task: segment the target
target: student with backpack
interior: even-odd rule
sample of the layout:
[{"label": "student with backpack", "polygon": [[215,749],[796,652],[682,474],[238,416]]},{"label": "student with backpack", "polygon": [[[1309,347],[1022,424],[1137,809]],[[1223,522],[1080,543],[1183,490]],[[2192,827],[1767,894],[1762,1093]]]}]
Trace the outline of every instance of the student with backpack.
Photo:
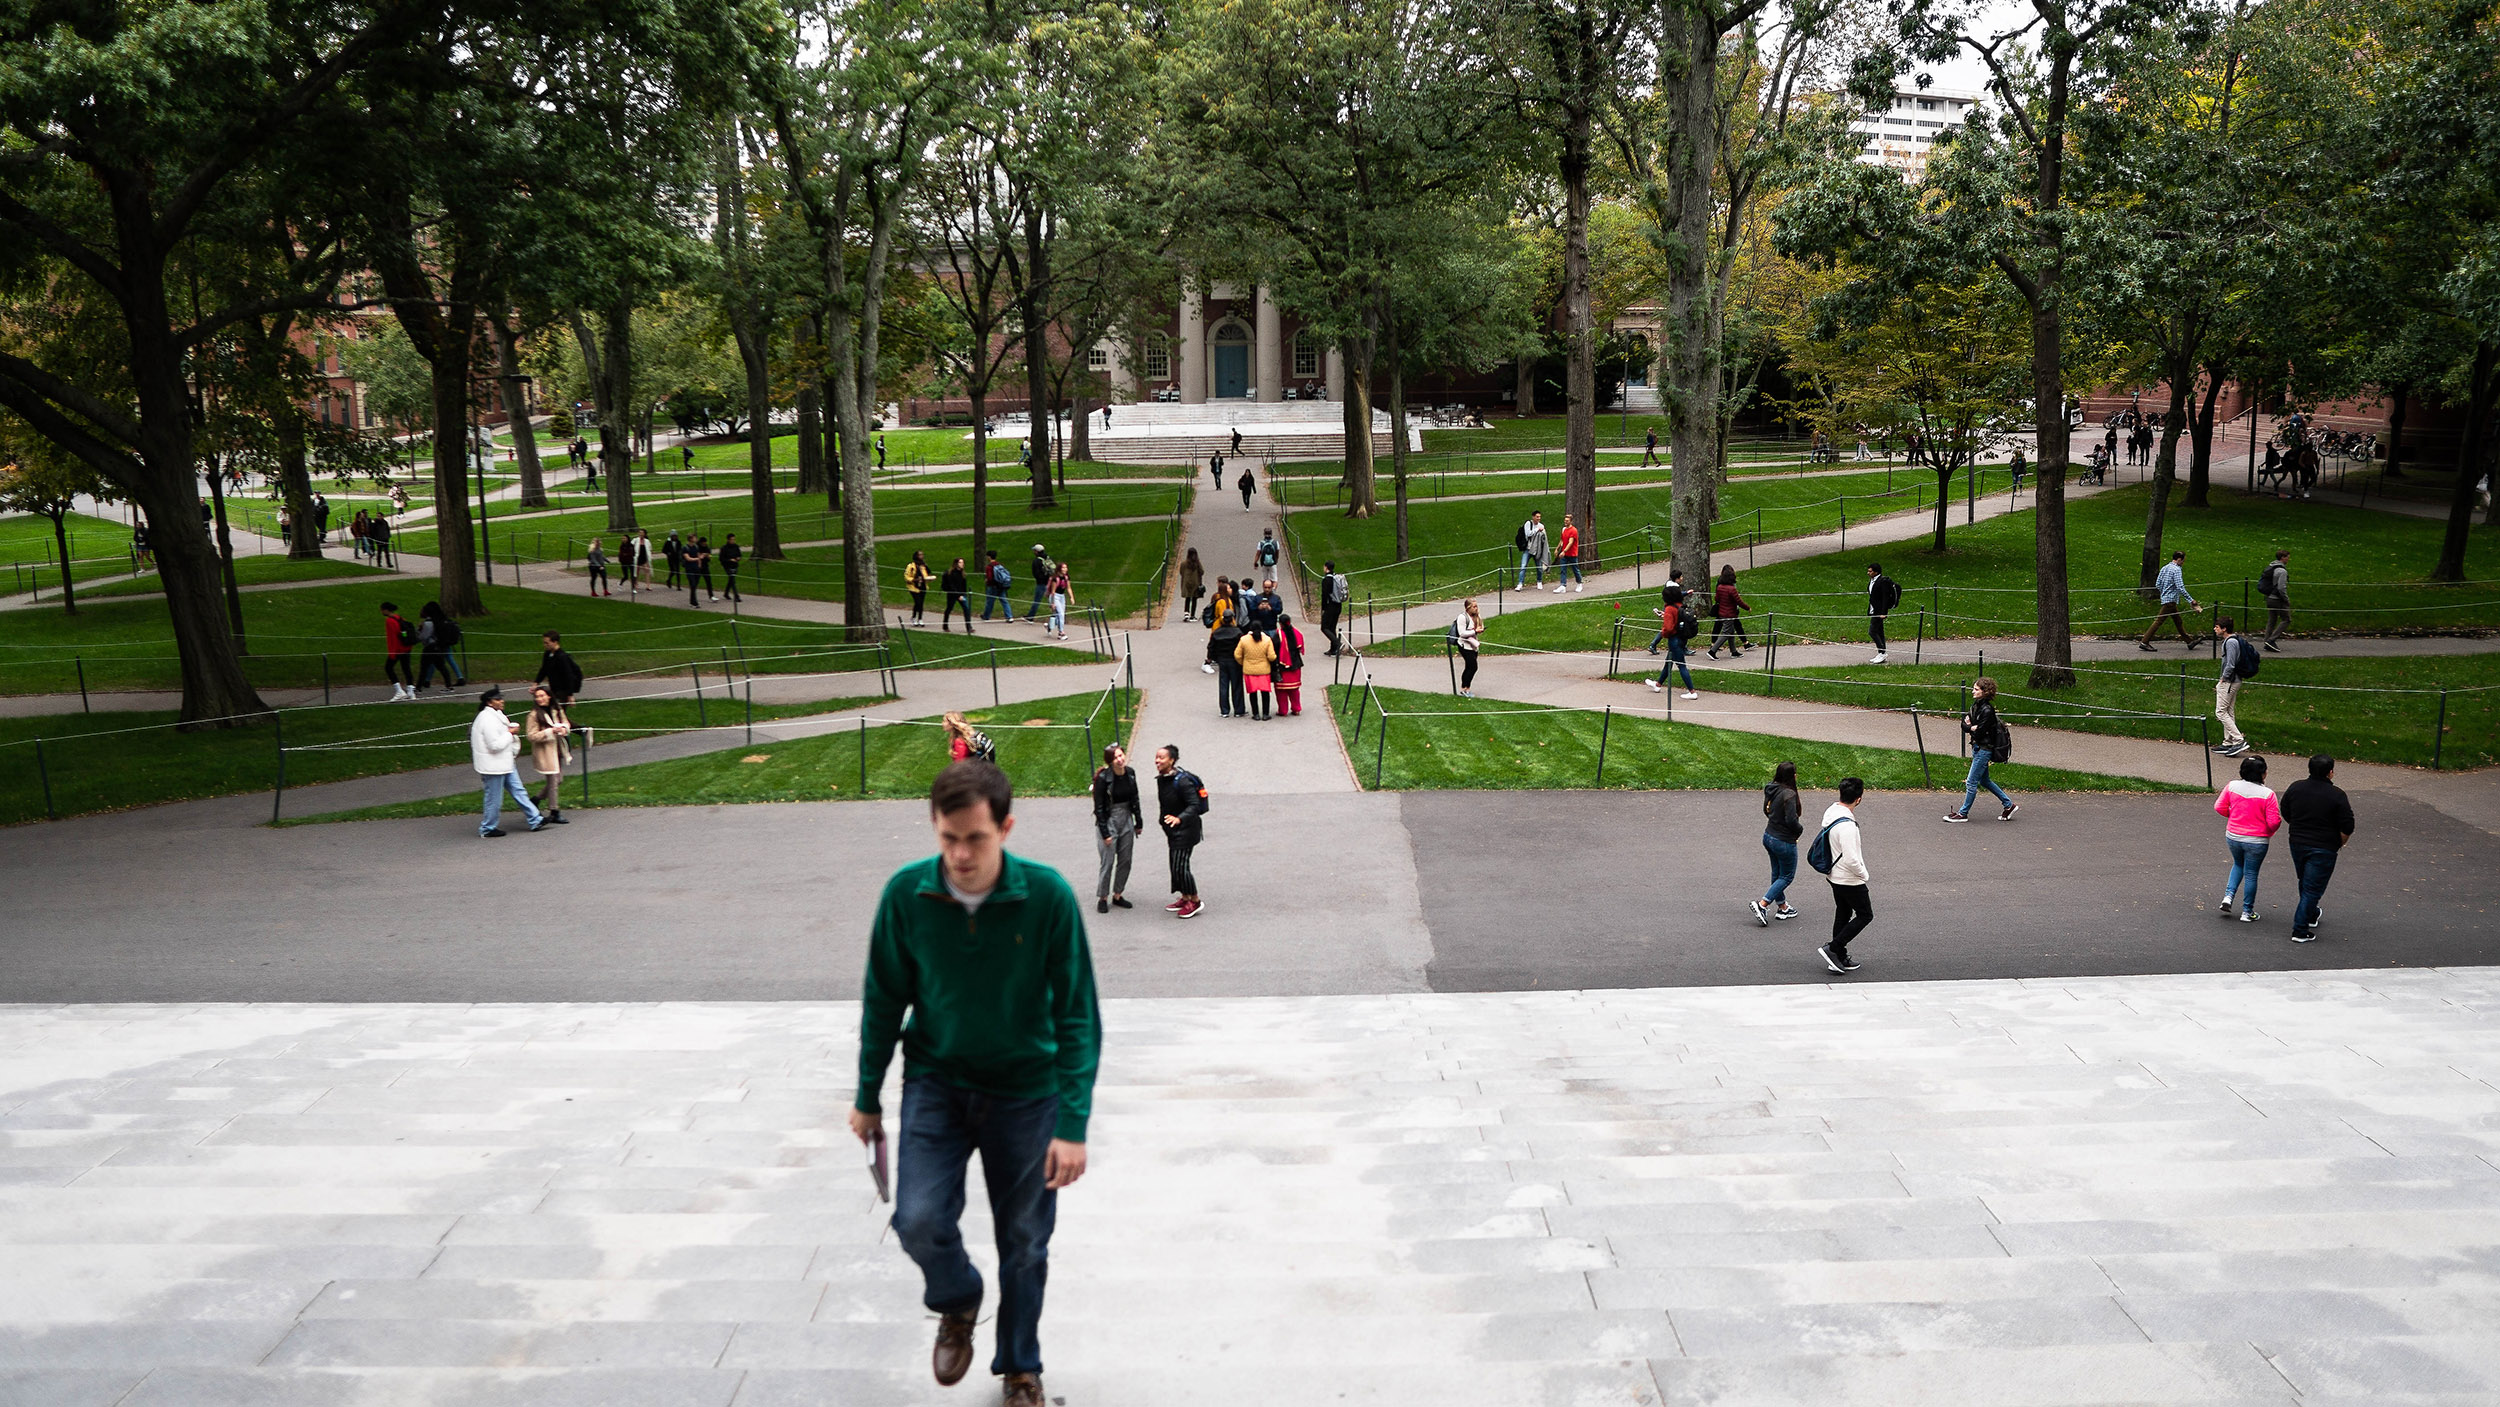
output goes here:
[{"label": "student with backpack", "polygon": [[1326,561],[1321,585],[1322,595],[1321,631],[1328,642],[1327,654],[1333,657],[1343,653],[1338,634],[1338,625],[1350,595],[1350,581],[1339,571],[1335,561]]},{"label": "student with backpack", "polygon": [[1834,896],[1835,910],[1831,940],[1817,951],[1833,974],[1856,972],[1860,965],[1849,956],[1848,946],[1871,922],[1873,915],[1869,890],[1869,876],[1856,811],[1865,790],[1861,779],[1845,776],[1838,785],[1838,800],[1823,813],[1821,828],[1806,857],[1811,868],[1826,877]]},{"label": "student with backpack", "polygon": [[1160,824],[1168,840],[1170,883],[1176,899],[1164,907],[1181,919],[1193,918],[1203,907],[1191,863],[1192,853],[1203,837],[1203,818],[1209,809],[1207,788],[1199,778],[1180,767],[1178,745],[1168,743],[1157,750],[1155,757]]},{"label": "student with backpack", "polygon": [[2291,624],[2291,609],[2288,597],[2288,565],[2289,549],[2278,549],[2272,562],[2263,570],[2258,580],[2258,590],[2267,607],[2268,617],[2263,642],[2264,651],[2279,652],[2278,641]]},{"label": "student with backpack", "polygon": [[933,575],[923,551],[915,550],[906,564],[903,575],[910,606],[910,624],[924,624],[925,601]]},{"label": "student with backpack", "polygon": [[1971,761],[1964,799],[1959,809],[1941,818],[1947,823],[1966,823],[1977,793],[1983,786],[1997,797],[2003,808],[1999,821],[2011,821],[2020,808],[1990,775],[1991,764],[2011,758],[2011,731],[2001,719],[1993,703],[1999,687],[1994,679],[1983,675],[1974,682],[1971,702],[1960,727],[1971,742]]},{"label": "student with backpack", "polygon": [[946,736],[951,762],[974,760],[995,764],[996,751],[994,742],[983,733],[973,728],[961,712],[948,712],[942,716],[942,728]]},{"label": "student with backpack", "polygon": [[1765,826],[1762,842],[1770,858],[1771,881],[1763,896],[1749,904],[1757,926],[1768,927],[1773,918],[1784,920],[1800,915],[1787,901],[1786,894],[1795,876],[1799,857],[1798,843],[1802,835],[1801,806],[1794,761],[1777,763],[1773,780],[1763,787]]},{"label": "student with backpack", "polygon": [[452,651],[461,638],[459,628],[436,602],[429,601],[421,610],[416,640],[420,648],[420,660],[414,694],[419,695],[438,671],[445,687],[456,687],[466,682],[453,667]]},{"label": "student with backpack", "polygon": [[1263,528],[1261,540],[1254,551],[1254,575],[1269,576],[1281,558],[1281,546],[1275,538],[1273,528]]},{"label": "student with backpack", "polygon": [[1187,548],[1185,557],[1178,570],[1176,586],[1181,600],[1181,614],[1183,619],[1195,619],[1198,613],[1198,604],[1205,592],[1205,572],[1196,547]]},{"label": "student with backpack", "polygon": [[1540,512],[1532,512],[1515,532],[1514,547],[1519,554],[1514,590],[1525,590],[1530,570],[1535,572],[1538,590],[1543,590],[1546,575],[1545,562],[1548,537]]},{"label": "student with backpack", "polygon": [[1464,603],[1461,611],[1449,629],[1448,638],[1463,660],[1463,669],[1459,683],[1458,696],[1472,699],[1472,684],[1478,672],[1480,638],[1483,630],[1478,602],[1470,597]]},{"label": "student with backpack", "polygon": [[1682,697],[1689,700],[1698,698],[1687,663],[1687,643],[1698,635],[1699,617],[1693,612],[1679,569],[1671,571],[1669,582],[1662,592],[1660,639],[1666,643],[1667,656],[1656,678],[1646,682],[1651,692],[1660,692],[1672,671],[1680,672],[1684,686]]},{"label": "student with backpack", "polygon": [[1867,568],[1869,587],[1869,623],[1870,639],[1876,651],[1869,663],[1880,664],[1885,662],[1887,651],[1886,622],[1889,612],[1898,605],[1902,594],[1900,587],[1883,573],[1879,562],[1869,562]]},{"label": "student with backpack", "polygon": [[1241,494],[1244,512],[1252,512],[1252,502],[1256,484],[1252,470],[1244,467],[1235,483]]},{"label": "student with backpack", "polygon": [[991,619],[994,608],[1003,611],[1006,620],[1011,623],[1015,620],[1010,593],[1013,587],[1012,570],[999,560],[995,550],[988,552],[984,576],[985,594],[983,621]]},{"label": "student with backpack", "polygon": [[1047,609],[1050,585],[1053,575],[1053,566],[1044,544],[1036,543],[1029,569],[1033,584],[1033,593],[1028,607],[1027,620],[1041,619]]},{"label": "student with backpack", "polygon": [[415,698],[414,678],[408,659],[411,646],[416,643],[416,631],[399,614],[395,603],[381,602],[386,648],[385,676],[394,688],[390,701],[401,701]]},{"label": "student with backpack", "polygon": [[2250,745],[2236,722],[2236,702],[2244,683],[2258,674],[2261,664],[2259,653],[2246,639],[2237,634],[2232,616],[2222,615],[2217,617],[2212,633],[2221,641],[2219,653],[2220,666],[2215,695],[2214,716],[2222,726],[2223,740],[2215,750],[2224,757],[2237,757],[2248,750]]}]

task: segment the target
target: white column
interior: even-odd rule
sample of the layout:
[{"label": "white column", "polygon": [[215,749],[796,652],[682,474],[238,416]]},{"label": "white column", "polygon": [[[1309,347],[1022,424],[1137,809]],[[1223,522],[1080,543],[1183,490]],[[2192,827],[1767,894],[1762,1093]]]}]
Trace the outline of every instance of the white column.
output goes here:
[{"label": "white column", "polygon": [[1185,284],[1181,292],[1179,326],[1179,395],[1182,404],[1204,404],[1208,387],[1206,326],[1202,291],[1197,287]]},{"label": "white column", "polygon": [[1109,380],[1116,397],[1134,403],[1139,397],[1140,387],[1132,352],[1125,342],[1115,340],[1110,343],[1111,366]]},{"label": "white column", "polygon": [[1340,350],[1333,345],[1325,352],[1324,367],[1326,392],[1329,402],[1342,402],[1345,397],[1345,377],[1343,360]]},{"label": "white column", "polygon": [[1261,283],[1256,289],[1254,366],[1255,370],[1255,400],[1259,402],[1281,402],[1283,398],[1281,322],[1280,313],[1272,299],[1267,284]]}]

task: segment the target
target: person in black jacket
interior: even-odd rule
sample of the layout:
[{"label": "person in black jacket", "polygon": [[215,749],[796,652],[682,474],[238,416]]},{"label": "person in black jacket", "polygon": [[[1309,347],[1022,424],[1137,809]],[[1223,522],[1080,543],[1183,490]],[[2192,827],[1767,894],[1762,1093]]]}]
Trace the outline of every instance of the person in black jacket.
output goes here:
[{"label": "person in black jacket", "polygon": [[664,585],[672,589],[679,585],[685,554],[685,546],[675,530],[671,530],[663,544],[662,549],[666,569]]},{"label": "person in black jacket", "polygon": [[742,601],[737,582],[738,570],[745,553],[736,540],[735,533],[726,535],[725,542],[717,553],[724,572],[724,594],[733,601]]},{"label": "person in black jacket", "polygon": [[583,684],[584,674],[578,664],[563,647],[560,633],[552,630],[542,634],[543,651],[538,670],[531,682],[545,685],[559,704],[571,704]]},{"label": "person in black jacket", "polygon": [[2292,940],[2302,944],[2315,940],[2323,894],[2332,878],[2340,851],[2357,828],[2347,794],[2332,783],[2333,757],[2320,753],[2309,758],[2308,777],[2284,790],[2278,804],[2289,833],[2289,850],[2299,878],[2300,899],[2292,918]]},{"label": "person in black jacket", "polygon": [[967,634],[973,633],[972,618],[969,611],[968,582],[965,559],[956,557],[947,571],[942,574],[939,582],[945,598],[941,627],[942,631],[951,629],[951,617],[960,606],[965,621]]},{"label": "person in black jacket", "polygon": [[1136,775],[1128,765],[1126,750],[1115,742],[1103,747],[1104,765],[1093,774],[1092,791],[1095,824],[1100,847],[1097,893],[1097,913],[1107,913],[1113,906],[1126,909],[1134,907],[1122,896],[1132,868],[1134,838],[1141,826],[1141,802]]},{"label": "person in black jacket", "polygon": [[1971,743],[1971,761],[1964,800],[1958,810],[1941,818],[1948,823],[1965,823],[1977,794],[1983,786],[1997,797],[2003,808],[1999,821],[2011,821],[2020,808],[1990,775],[1991,763],[2011,752],[2008,732],[1993,703],[1999,687],[1993,678],[1982,676],[1974,682],[1971,703],[1961,726]]},{"label": "person in black jacket", "polygon": [[1800,913],[1786,901],[1786,893],[1795,876],[1798,862],[1798,842],[1802,835],[1801,806],[1794,762],[1785,760],[1776,765],[1773,781],[1764,787],[1763,809],[1766,820],[1762,842],[1770,857],[1771,884],[1762,897],[1751,902],[1751,912],[1758,926],[1767,927],[1772,919],[1792,919]]},{"label": "person in black jacket", "polygon": [[1885,662],[1887,651],[1886,619],[1890,611],[1898,605],[1902,594],[1899,586],[1883,573],[1880,563],[1870,562],[1867,567],[1869,586],[1869,619],[1870,639],[1877,650],[1870,663],[1880,664]]},{"label": "person in black jacket", "polygon": [[1171,888],[1178,898],[1165,909],[1183,919],[1193,917],[1203,908],[1191,864],[1191,853],[1203,837],[1202,819],[1207,810],[1207,790],[1198,777],[1178,767],[1179,752],[1176,744],[1165,744],[1155,754],[1160,822],[1168,841]]},{"label": "person in black jacket", "polygon": [[1208,661],[1215,665],[1218,679],[1219,716],[1227,717],[1247,717],[1249,712],[1242,667],[1234,652],[1244,634],[1238,622],[1229,616],[1222,619],[1209,636]]}]

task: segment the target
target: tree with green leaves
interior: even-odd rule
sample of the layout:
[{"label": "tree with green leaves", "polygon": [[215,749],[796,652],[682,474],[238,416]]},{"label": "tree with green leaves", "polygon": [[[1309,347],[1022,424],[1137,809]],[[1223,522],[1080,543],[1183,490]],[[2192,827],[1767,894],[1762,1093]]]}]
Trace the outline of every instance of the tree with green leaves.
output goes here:
[{"label": "tree with green leaves", "polygon": [[70,543],[66,523],[80,497],[99,502],[118,501],[113,485],[91,466],[14,427],[0,428],[0,512],[29,514],[46,518],[53,526],[61,579],[60,599],[65,614],[77,614]]}]

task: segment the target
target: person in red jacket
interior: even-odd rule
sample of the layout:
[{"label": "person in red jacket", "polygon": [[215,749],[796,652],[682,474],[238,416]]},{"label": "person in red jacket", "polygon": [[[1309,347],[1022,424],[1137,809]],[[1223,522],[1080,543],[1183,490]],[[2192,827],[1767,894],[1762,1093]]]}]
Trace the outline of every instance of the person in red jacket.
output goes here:
[{"label": "person in red jacket", "polygon": [[386,654],[385,679],[393,683],[392,702],[415,698],[414,677],[408,660],[411,633],[405,625],[394,604],[386,601],[381,606],[385,635]]},{"label": "person in red jacket", "polygon": [[1580,567],[1580,532],[1570,515],[1566,513],[1557,546],[1555,594],[1564,593],[1566,582],[1577,582],[1576,590],[1585,591],[1585,579]]},{"label": "person in red jacket", "polygon": [[1726,643],[1732,658],[1742,658],[1747,640],[1741,621],[1741,611],[1749,607],[1738,588],[1733,564],[1723,564],[1714,589],[1714,620],[1712,642],[1707,652],[1711,658],[1717,659],[1722,642]]}]

